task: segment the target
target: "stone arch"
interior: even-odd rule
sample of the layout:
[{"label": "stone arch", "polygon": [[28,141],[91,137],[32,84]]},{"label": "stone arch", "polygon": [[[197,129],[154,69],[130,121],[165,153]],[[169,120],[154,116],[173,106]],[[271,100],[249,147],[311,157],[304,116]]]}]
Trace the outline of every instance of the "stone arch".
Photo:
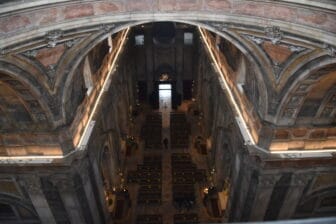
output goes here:
[{"label": "stone arch", "polygon": [[23,219],[26,221],[32,221],[39,222],[39,219],[37,214],[32,204],[28,201],[24,199],[4,193],[0,193],[0,206],[8,212],[11,217],[7,217],[10,219],[6,220],[0,219],[3,221],[13,221],[13,219],[19,220]]},{"label": "stone arch", "polygon": [[[92,49],[99,43],[110,35],[118,32],[122,30],[127,27],[131,27],[142,24],[152,22],[156,22],[157,20],[150,18],[153,20],[141,20],[134,22],[120,25],[113,29],[107,31],[102,31],[97,34],[94,34],[90,36],[85,40],[81,42],[79,50],[67,51],[68,56],[64,56],[62,60],[66,63],[62,65],[62,61],[60,61],[60,65],[57,72],[63,74],[60,78],[56,79],[55,86],[59,88],[61,92],[60,95],[62,98],[62,110],[63,118],[66,118],[66,115],[64,105],[67,97],[69,97],[69,86],[73,77],[75,71],[80,62],[82,61],[91,49]],[[204,28],[215,33],[224,38],[240,50],[242,54],[246,57],[248,61],[255,65],[257,82],[258,82],[257,86],[260,94],[260,102],[268,102],[268,96],[266,85],[265,81],[263,77],[265,72],[259,62],[255,55],[248,48],[244,40],[238,35],[234,35],[230,33],[221,31],[219,29],[208,23],[201,22],[189,20],[184,20],[172,19],[168,21],[183,23],[191,25],[198,27],[199,26]],[[263,118],[267,113],[268,103],[266,103],[259,107],[259,112]]]},{"label": "stone arch", "polygon": [[262,117],[266,116],[268,109],[268,99],[269,91],[271,91],[267,86],[268,81],[267,76],[267,71],[263,65],[262,67],[262,60],[258,56],[254,54],[252,50],[247,43],[247,41],[235,32],[231,32],[225,27],[225,23],[199,23],[190,23],[203,27],[208,30],[217,34],[221,37],[227,40],[239,50],[247,60],[249,62],[253,64],[256,71],[255,76],[257,80],[257,87],[259,91],[260,95],[260,101],[265,103],[261,105],[258,109],[259,113]]},{"label": "stone arch", "polygon": [[314,217],[329,216],[336,213],[336,189],[335,185],[330,187],[321,189],[313,192],[308,195],[303,195],[301,200],[299,204],[297,205],[296,210],[294,217],[297,218],[311,217],[314,216]]},{"label": "stone arch", "polygon": [[281,124],[283,123],[282,119],[287,120],[284,122],[290,122],[290,125],[294,123],[300,110],[307,95],[313,87],[316,82],[324,76],[329,74],[331,70],[335,70],[336,66],[336,59],[331,57],[327,55],[324,55],[308,62],[304,65],[292,75],[292,78],[288,80],[288,85],[282,91],[280,95],[281,100],[277,110],[276,119],[276,123]]},{"label": "stone arch", "polygon": [[34,81],[36,80],[44,91],[49,94],[53,94],[52,88],[49,86],[50,82],[48,79],[46,68],[35,58],[33,57],[29,57],[25,55],[26,52],[22,54],[12,55],[9,56],[6,61],[7,61],[14,64],[13,61],[14,61],[16,66],[22,68],[22,70],[25,70]]},{"label": "stone arch", "polygon": [[[69,30],[78,30],[84,27],[101,26],[103,22],[120,22],[127,23],[131,21],[135,23],[147,21],[178,21],[193,24],[203,24],[221,22],[224,26],[214,29],[226,36],[231,29],[241,28],[259,32],[270,26],[280,27],[282,32],[287,36],[295,36],[295,39],[301,39],[305,41],[324,43],[333,51],[333,46],[336,41],[335,32],[334,20],[333,5],[328,3],[322,4],[318,7],[312,2],[299,3],[289,2],[259,1],[237,2],[233,0],[219,0],[186,2],[182,1],[164,2],[157,0],[150,2],[143,0],[122,3],[114,2],[103,2],[96,0],[85,2],[75,0],[49,4],[45,2],[35,2],[28,11],[25,6],[19,4],[17,8],[7,4],[3,4],[2,11],[4,15],[0,21],[4,25],[0,27],[0,44],[3,48],[0,54],[6,54],[16,48],[17,43],[25,43],[28,37],[35,40],[41,37],[45,40],[49,31],[60,29]],[[262,100],[265,104],[259,106],[259,112],[264,118],[267,114],[269,102],[266,95]],[[260,76],[264,78],[268,71],[263,71]],[[257,67],[263,70],[263,66],[259,63]],[[240,35],[230,33],[231,37]],[[43,19],[36,20],[37,16]],[[251,51],[252,57],[256,57]],[[287,16],[283,16],[284,11]],[[58,18],[62,18],[62,23]]]},{"label": "stone arch", "polygon": [[122,25],[113,29],[105,30],[91,35],[80,43],[78,47],[70,50],[64,56],[59,63],[60,65],[56,72],[61,74],[55,82],[55,86],[58,90],[59,96],[61,98],[62,106],[62,113],[63,121],[64,123],[67,117],[66,114],[65,105],[66,99],[68,99],[70,95],[70,90],[69,85],[70,86],[74,76],[75,71],[79,65],[85,58],[92,49],[98,44],[109,36],[122,30],[128,27],[128,25]]},{"label": "stone arch", "polygon": [[315,118],[322,117],[322,118],[327,117],[335,117],[335,108],[336,92],[336,88],[335,83],[331,88],[327,90],[322,102],[321,103],[319,108],[318,109],[316,115],[315,113]]},{"label": "stone arch", "polygon": [[29,107],[29,110],[36,121],[41,122],[45,122],[49,125],[54,126],[54,117],[51,110],[49,103],[48,95],[40,85],[29,73],[15,65],[4,60],[0,60],[0,71],[1,75],[0,80],[1,82],[6,84],[11,87],[24,102],[27,108]]}]

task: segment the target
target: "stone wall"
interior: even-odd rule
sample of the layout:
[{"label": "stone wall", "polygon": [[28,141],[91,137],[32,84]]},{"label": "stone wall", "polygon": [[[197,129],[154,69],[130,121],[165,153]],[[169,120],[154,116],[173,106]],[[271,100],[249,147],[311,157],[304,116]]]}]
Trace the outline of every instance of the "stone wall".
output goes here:
[{"label": "stone wall", "polygon": [[[106,197],[105,192],[120,184],[120,172],[121,164],[125,156],[124,142],[126,137],[129,133],[131,108],[135,106],[134,92],[135,84],[134,68],[128,65],[130,44],[124,50],[124,54],[118,59],[118,66],[111,78],[111,84],[104,94],[102,103],[95,115],[96,124],[94,128],[86,151],[82,153],[77,153],[66,158],[62,163],[27,166],[20,166],[10,165],[1,167],[0,178],[0,192],[1,220],[13,218],[15,220],[36,221],[36,223],[92,223],[99,224],[107,222],[111,217],[107,210]],[[72,93],[68,103],[69,114],[76,114],[76,105],[81,103],[81,97],[86,94],[87,89],[84,80],[83,67],[84,61],[76,69],[74,78],[76,81],[71,85]],[[105,40],[89,53],[89,63],[91,68],[90,76],[95,76],[92,72],[97,70],[101,65],[106,53],[107,54]],[[103,175],[103,169],[107,169],[109,176]]]},{"label": "stone wall", "polygon": [[[210,169],[214,169],[214,183],[219,192],[224,190],[229,192],[229,198],[223,221],[254,221],[273,220],[310,217],[330,216],[336,212],[335,189],[336,185],[334,180],[336,173],[335,160],[326,158],[316,159],[272,159],[266,155],[262,156],[256,154],[245,145],[230,104],[219,81],[217,73],[212,65],[204,48],[199,41],[199,62],[197,72],[196,87],[197,91],[196,102],[201,112],[202,123],[204,127],[202,135],[212,143],[209,158]],[[237,70],[245,73],[246,87],[250,87],[253,80],[253,63],[239,63]],[[226,52],[225,57],[233,57],[237,55]],[[255,98],[251,98],[252,103]],[[248,66],[243,68],[240,66]]]},{"label": "stone wall", "polygon": [[[183,96],[183,81],[190,81],[195,78],[194,70],[197,56],[195,47],[196,31],[195,27],[189,26],[184,24],[171,22],[168,24],[172,26],[172,37],[170,43],[166,44],[161,43],[155,40],[155,36],[154,32],[156,24],[161,24],[159,23],[150,23],[135,27],[130,41],[135,45],[132,51],[134,55],[132,61],[135,65],[137,81],[146,83],[147,99],[152,92],[155,91],[155,82],[159,82],[161,74],[168,74],[171,82],[176,83],[177,92]],[[193,35],[193,44],[184,44],[184,37],[185,33],[189,33]],[[144,45],[136,45],[135,42],[135,38],[142,35],[144,38]]]}]

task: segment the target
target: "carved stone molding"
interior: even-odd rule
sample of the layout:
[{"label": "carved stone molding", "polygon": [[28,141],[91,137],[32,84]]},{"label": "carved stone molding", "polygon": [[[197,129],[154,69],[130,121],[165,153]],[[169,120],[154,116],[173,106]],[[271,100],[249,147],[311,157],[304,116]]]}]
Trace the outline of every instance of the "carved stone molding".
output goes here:
[{"label": "carved stone molding", "polygon": [[216,30],[221,31],[227,31],[229,27],[228,24],[224,23],[214,22],[213,23],[209,23],[207,24],[213,27],[215,27]]},{"label": "carved stone molding", "polygon": [[262,44],[264,41],[264,39],[253,35],[249,35],[245,34],[244,36],[248,39],[252,41],[258,45]]},{"label": "carved stone molding", "polygon": [[32,194],[36,194],[41,193],[41,186],[40,177],[36,175],[29,175],[20,178],[20,180],[21,184],[26,188],[28,192]]},{"label": "carved stone molding", "polygon": [[260,186],[266,188],[270,188],[274,186],[278,180],[279,180],[280,176],[275,174],[269,174],[265,175],[259,176],[259,182]]},{"label": "carved stone molding", "polygon": [[323,46],[329,56],[334,57],[336,57],[336,48],[327,44],[326,44]]},{"label": "carved stone molding", "polygon": [[51,48],[55,47],[57,44],[59,40],[63,35],[63,31],[59,29],[55,30],[54,30],[47,32],[46,37],[45,36],[48,45],[47,46]]},{"label": "carved stone molding", "polygon": [[47,74],[49,77],[50,78],[54,78],[55,77],[56,69],[56,64],[51,64],[53,65],[49,65],[47,68]]},{"label": "carved stone molding", "polygon": [[287,118],[293,118],[295,114],[296,110],[297,109],[291,108],[286,108],[283,113],[283,116]]},{"label": "carved stone molding", "polygon": [[289,45],[288,49],[289,48],[291,52],[294,52],[299,53],[307,49],[305,48],[300,46],[290,45]]},{"label": "carved stone molding", "polygon": [[313,175],[311,174],[293,174],[292,176],[292,180],[291,185],[296,186],[304,186],[309,183],[309,182],[313,177]]},{"label": "carved stone molding", "polygon": [[280,64],[276,62],[276,63],[273,64],[272,67],[274,75],[277,81],[278,80],[279,80],[281,72],[283,68],[284,67]]},{"label": "carved stone molding", "polygon": [[76,44],[79,40],[80,39],[72,39],[70,40],[69,40],[65,42],[65,46],[68,48],[70,48]]},{"label": "carved stone molding", "polygon": [[268,37],[268,39],[273,43],[271,44],[276,44],[280,43],[281,40],[283,36],[283,33],[281,31],[279,26],[272,26],[268,27],[264,27],[266,28],[264,29],[266,37]]},{"label": "carved stone molding", "polygon": [[302,84],[298,87],[297,91],[300,92],[305,92],[309,90],[310,85],[308,84]]},{"label": "carved stone molding", "polygon": [[53,184],[55,186],[61,191],[67,191],[73,189],[75,185],[74,184],[73,180],[70,176],[66,175],[54,175],[52,176],[51,176],[50,180]]},{"label": "carved stone molding", "polygon": [[295,95],[291,97],[289,103],[289,105],[293,106],[297,106],[301,104],[301,103],[304,98],[304,96],[296,95]]},{"label": "carved stone molding", "polygon": [[270,104],[269,111],[270,114],[275,114],[278,106],[280,102],[279,103],[279,99],[277,99],[273,98]]},{"label": "carved stone molding", "polygon": [[0,56],[4,56],[9,53],[8,52],[8,51],[4,49],[1,49],[0,47]]},{"label": "carved stone molding", "polygon": [[114,24],[101,24],[99,28],[101,30],[106,33],[108,33],[112,31],[112,29],[113,29],[117,26]]},{"label": "carved stone molding", "polygon": [[[243,36],[252,41],[258,45],[260,45],[262,44],[270,38],[259,37],[254,35],[244,34],[243,35]],[[299,53],[307,49],[307,48],[300,46],[289,44],[286,43],[285,46],[287,46],[290,51],[294,53]],[[279,42],[274,43],[271,38],[271,42],[274,44],[276,44]],[[281,39],[282,38],[278,39],[280,41]]]},{"label": "carved stone molding", "polygon": [[35,49],[33,50],[29,50],[25,52],[21,53],[25,56],[31,58],[35,58],[37,54],[37,50]]}]

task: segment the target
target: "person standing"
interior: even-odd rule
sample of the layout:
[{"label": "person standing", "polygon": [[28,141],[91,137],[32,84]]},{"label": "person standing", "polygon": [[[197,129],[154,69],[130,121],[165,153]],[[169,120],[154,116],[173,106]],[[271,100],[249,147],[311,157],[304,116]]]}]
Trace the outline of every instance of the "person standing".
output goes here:
[{"label": "person standing", "polygon": [[163,142],[165,149],[168,149],[168,139],[165,137],[163,140]]}]

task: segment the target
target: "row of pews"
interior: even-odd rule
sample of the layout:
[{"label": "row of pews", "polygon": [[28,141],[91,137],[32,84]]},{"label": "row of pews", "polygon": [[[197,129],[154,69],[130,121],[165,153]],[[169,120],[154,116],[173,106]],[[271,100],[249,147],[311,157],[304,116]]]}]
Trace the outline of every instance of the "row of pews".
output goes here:
[{"label": "row of pews", "polygon": [[170,130],[171,148],[188,148],[189,144],[189,136],[191,131],[190,125],[187,121],[187,119],[185,113],[181,112],[171,112],[170,115]]},{"label": "row of pews", "polygon": [[141,130],[140,136],[141,136],[145,143],[145,149],[162,149],[162,113],[159,112],[155,113],[147,114],[145,123],[143,126]]},{"label": "row of pews", "polygon": [[128,171],[128,183],[137,183],[140,185],[138,193],[137,203],[140,205],[157,205],[161,204],[162,200],[162,159],[160,155],[152,155],[150,156],[144,156],[143,164],[137,166],[137,171]]},{"label": "row of pews", "polygon": [[174,224],[195,224],[199,223],[199,219],[197,214],[195,213],[184,213],[182,214],[175,214],[174,217]]},{"label": "row of pews", "polygon": [[179,209],[185,208],[189,210],[193,208],[196,202],[195,195],[195,188],[194,183],[205,183],[207,178],[206,177],[206,171],[202,169],[197,169],[196,165],[192,162],[191,157],[189,153],[172,153],[171,159],[172,167],[172,171],[173,183],[172,187],[173,195],[173,202],[175,207]]},{"label": "row of pews", "polygon": [[[184,213],[182,214],[175,214],[174,217],[174,224],[197,224],[199,223],[199,219],[197,214],[195,213]],[[154,215],[138,215],[136,220],[136,224],[162,224],[162,215],[158,214]]]},{"label": "row of pews", "polygon": [[136,224],[160,224],[164,223],[162,221],[162,215],[156,214],[158,215],[138,215],[136,220]]}]

